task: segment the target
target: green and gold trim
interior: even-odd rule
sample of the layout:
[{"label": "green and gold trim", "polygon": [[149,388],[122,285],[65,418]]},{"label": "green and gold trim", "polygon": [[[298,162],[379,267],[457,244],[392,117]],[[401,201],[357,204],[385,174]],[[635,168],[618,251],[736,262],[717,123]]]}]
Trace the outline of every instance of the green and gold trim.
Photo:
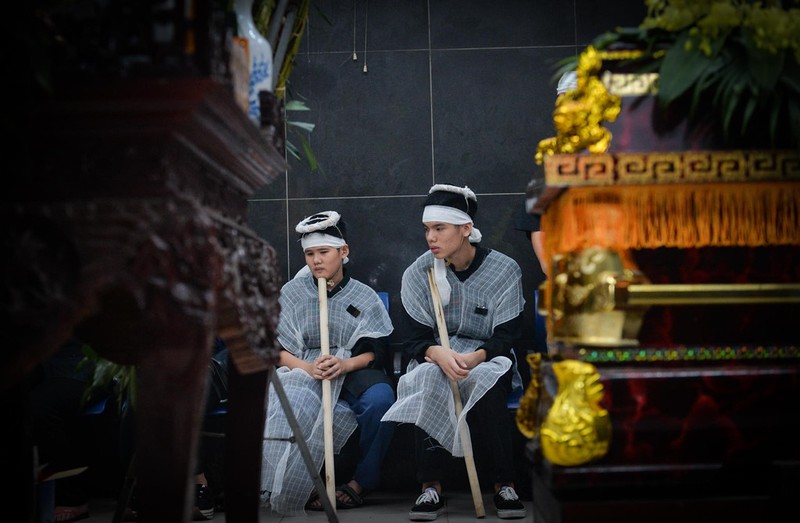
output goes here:
[{"label": "green and gold trim", "polygon": [[729,346],[693,346],[673,348],[576,348],[573,355],[582,361],[595,364],[610,363],[644,363],[667,362],[702,362],[735,361],[795,360],[800,359],[800,346]]}]

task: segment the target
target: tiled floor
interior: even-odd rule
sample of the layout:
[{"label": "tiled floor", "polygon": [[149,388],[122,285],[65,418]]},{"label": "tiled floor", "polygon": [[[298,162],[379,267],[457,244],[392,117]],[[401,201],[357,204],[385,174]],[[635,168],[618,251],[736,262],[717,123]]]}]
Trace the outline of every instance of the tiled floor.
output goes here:
[{"label": "tiled floor", "polygon": [[[383,523],[408,522],[407,514],[415,499],[415,493],[396,493],[376,491],[370,494],[362,508],[336,511],[338,520],[343,523],[379,522]],[[446,502],[446,511],[435,521],[446,523],[478,522],[470,491],[445,492]],[[81,520],[86,523],[111,523],[115,507],[115,499],[93,499],[90,505],[90,518]],[[282,517],[262,509],[260,522],[279,522],[290,523],[308,519],[321,523],[328,520],[325,512],[308,512],[306,517]],[[500,521],[496,515],[490,494],[484,493],[483,500],[486,516],[478,520],[486,522]],[[532,512],[532,502],[523,500],[528,512],[526,518],[506,521],[529,522],[533,521]],[[225,512],[218,512],[212,521],[220,523],[225,521]]]}]

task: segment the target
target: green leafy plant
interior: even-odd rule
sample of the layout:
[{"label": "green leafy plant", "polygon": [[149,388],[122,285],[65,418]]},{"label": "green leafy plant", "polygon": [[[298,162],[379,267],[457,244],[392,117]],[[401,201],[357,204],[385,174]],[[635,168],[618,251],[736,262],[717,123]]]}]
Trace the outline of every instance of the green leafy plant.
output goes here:
[{"label": "green leafy plant", "polygon": [[[638,27],[622,28],[600,35],[591,44],[598,50],[633,48],[643,51],[641,57],[626,64],[638,72],[658,71],[659,75],[658,99],[661,109],[681,100],[689,101],[689,118],[701,121],[710,111],[714,124],[721,130],[725,143],[732,145],[743,145],[767,136],[771,145],[800,147],[800,12],[798,0],[644,0],[649,13]],[[575,67],[577,58],[570,58],[561,63],[561,72]]]},{"label": "green leafy plant", "polygon": [[[288,132],[297,137],[300,141],[302,151],[291,141],[287,137],[286,144],[287,151],[294,157],[299,160],[305,160],[312,171],[316,170],[319,166],[307,136],[302,133],[311,133],[315,129],[315,124],[308,122],[292,120],[287,117],[286,123],[289,128]],[[293,100],[287,103],[285,107],[285,111],[310,111],[303,101]],[[292,128],[303,132],[292,132]]]},{"label": "green leafy plant", "polygon": [[87,386],[83,396],[84,403],[100,391],[112,391],[113,398],[117,405],[118,411],[121,411],[124,405],[135,406],[137,384],[136,383],[136,371],[135,366],[118,364],[101,357],[90,345],[84,345],[82,349],[85,358],[79,363],[80,368],[89,368],[90,370]]},{"label": "green leafy plant", "polygon": [[[273,51],[273,67],[276,75],[273,90],[276,96],[284,101],[286,114],[286,151],[298,160],[304,161],[313,172],[318,169],[319,165],[308,139],[308,134],[313,131],[315,124],[290,118],[289,112],[310,111],[309,107],[300,100],[289,100],[288,91],[289,78],[308,20],[311,0],[291,0],[287,2],[278,2],[274,0],[257,0],[254,19],[258,29],[269,41]],[[290,137],[300,141],[299,147]]]}]

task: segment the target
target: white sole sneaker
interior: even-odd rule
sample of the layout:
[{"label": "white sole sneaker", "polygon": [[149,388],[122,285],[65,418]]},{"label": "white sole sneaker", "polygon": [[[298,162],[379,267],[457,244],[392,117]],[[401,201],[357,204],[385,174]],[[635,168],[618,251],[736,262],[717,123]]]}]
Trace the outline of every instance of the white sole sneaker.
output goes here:
[{"label": "white sole sneaker", "polygon": [[408,514],[409,520],[414,521],[433,521],[437,519],[439,515],[443,512],[443,509],[439,509],[434,512],[418,512],[410,511]]},{"label": "white sole sneaker", "polygon": [[201,510],[197,507],[194,507],[193,510],[192,520],[194,521],[213,520],[215,513],[215,508]]},{"label": "white sole sneaker", "polygon": [[521,509],[509,509],[497,510],[497,514],[498,518],[503,519],[515,519],[524,518],[526,515],[526,509],[525,508]]}]

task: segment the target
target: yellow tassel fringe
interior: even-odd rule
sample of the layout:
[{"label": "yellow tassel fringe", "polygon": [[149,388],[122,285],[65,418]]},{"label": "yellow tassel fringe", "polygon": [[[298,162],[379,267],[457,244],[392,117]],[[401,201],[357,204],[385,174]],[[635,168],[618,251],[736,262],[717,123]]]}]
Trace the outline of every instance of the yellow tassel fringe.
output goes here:
[{"label": "yellow tassel fringe", "polygon": [[545,251],[550,260],[554,254],[563,254],[594,246],[619,250],[665,247],[689,248],[711,246],[737,246],[800,245],[800,184],[791,182],[748,183],[737,183],[595,187],[572,187],[565,191],[551,204],[542,217],[542,230],[546,232]]}]

